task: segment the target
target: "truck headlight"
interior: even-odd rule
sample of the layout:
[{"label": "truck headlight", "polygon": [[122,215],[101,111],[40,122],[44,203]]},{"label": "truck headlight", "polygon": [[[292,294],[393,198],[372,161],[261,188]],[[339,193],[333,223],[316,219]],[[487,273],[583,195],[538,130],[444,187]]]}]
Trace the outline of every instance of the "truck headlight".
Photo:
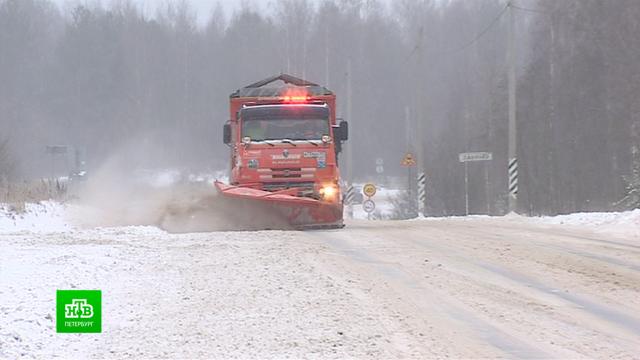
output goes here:
[{"label": "truck headlight", "polygon": [[336,200],[337,194],[338,193],[337,188],[333,185],[328,185],[321,188],[320,187],[319,193],[324,198],[322,199],[331,201]]}]

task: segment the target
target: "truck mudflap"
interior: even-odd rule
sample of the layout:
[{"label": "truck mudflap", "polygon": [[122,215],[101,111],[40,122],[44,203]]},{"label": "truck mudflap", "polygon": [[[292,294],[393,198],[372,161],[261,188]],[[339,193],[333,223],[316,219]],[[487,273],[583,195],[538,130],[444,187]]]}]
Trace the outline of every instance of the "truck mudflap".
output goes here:
[{"label": "truck mudflap", "polygon": [[225,197],[246,201],[256,202],[256,206],[272,215],[276,214],[291,227],[301,229],[343,228],[343,207],[341,203],[332,203],[310,198],[295,196],[297,189],[290,189],[274,192],[265,191],[246,187],[228,185],[215,180],[215,186],[219,193]]}]

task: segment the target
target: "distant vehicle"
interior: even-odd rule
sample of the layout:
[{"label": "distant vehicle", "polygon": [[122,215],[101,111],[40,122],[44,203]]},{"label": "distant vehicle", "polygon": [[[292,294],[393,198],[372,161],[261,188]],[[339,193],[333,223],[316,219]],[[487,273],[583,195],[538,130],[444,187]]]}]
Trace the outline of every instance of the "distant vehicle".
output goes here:
[{"label": "distant vehicle", "polygon": [[342,143],[348,139],[348,123],[336,119],[336,95],[324,87],[286,74],[282,74],[252,84],[238,90],[230,95],[230,120],[224,125],[223,140],[230,148],[230,185],[216,182],[216,187],[223,195],[234,198],[240,198],[267,205],[295,227],[343,227],[343,206],[340,194],[338,158]]},{"label": "distant vehicle", "polygon": [[85,170],[81,170],[81,171],[74,172],[70,174],[69,179],[72,181],[85,181],[87,178],[87,173]]}]

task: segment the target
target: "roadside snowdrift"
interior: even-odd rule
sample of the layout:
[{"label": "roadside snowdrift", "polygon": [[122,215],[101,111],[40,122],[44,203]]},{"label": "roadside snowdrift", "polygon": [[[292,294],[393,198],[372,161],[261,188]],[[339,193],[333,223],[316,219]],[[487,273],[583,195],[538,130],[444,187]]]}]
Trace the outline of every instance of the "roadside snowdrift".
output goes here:
[{"label": "roadside snowdrift", "polygon": [[606,233],[614,235],[622,235],[634,238],[640,238],[640,208],[635,210],[623,212],[604,212],[576,213],[564,215],[541,217],[524,218],[528,221],[536,223],[559,225],[565,225],[584,228],[601,233]]},{"label": "roadside snowdrift", "polygon": [[17,211],[7,204],[0,204],[0,233],[30,232],[39,233],[65,232],[71,230],[73,227],[67,219],[67,206],[49,200],[35,204],[26,204],[24,211]]},{"label": "roadside snowdrift", "polygon": [[[165,228],[171,232],[233,230],[234,221],[229,217],[219,217],[221,213],[229,213],[221,201],[214,201],[215,195],[208,193],[209,203],[216,204],[214,208],[210,205],[203,208],[202,202],[184,194],[171,197],[172,201],[162,204],[170,207],[171,220],[163,219],[163,222],[155,223],[146,220],[139,223],[123,222],[89,224],[84,221],[86,217],[99,216],[91,213],[91,209],[84,206],[73,204],[62,204],[51,201],[25,205],[24,211],[17,211],[7,204],[0,204],[0,234],[27,232],[36,233],[57,233],[78,230],[89,227],[155,226]],[[506,221],[525,222],[543,225],[561,225],[580,228],[597,232],[636,238],[640,238],[640,208],[632,211],[620,212],[594,212],[542,217],[528,217],[517,215],[509,215],[502,217],[492,217],[480,215],[453,218],[470,221],[488,219],[502,219]],[[424,218],[419,220],[434,221],[452,218]],[[126,216],[127,212],[120,208],[120,216]],[[198,211],[189,210],[199,203]],[[364,213],[357,218],[367,218]],[[251,219],[256,220],[258,214]]]}]

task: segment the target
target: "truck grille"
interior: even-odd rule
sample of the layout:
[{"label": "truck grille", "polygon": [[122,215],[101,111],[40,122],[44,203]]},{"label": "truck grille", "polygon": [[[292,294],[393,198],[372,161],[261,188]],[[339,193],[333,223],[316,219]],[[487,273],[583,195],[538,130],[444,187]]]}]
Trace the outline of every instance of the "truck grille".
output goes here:
[{"label": "truck grille", "polygon": [[280,179],[293,179],[297,178],[302,179],[313,179],[315,174],[316,168],[263,168],[258,170],[259,174],[261,180]]},{"label": "truck grille", "polygon": [[313,192],[314,188],[314,182],[272,182],[263,184],[263,189],[269,191],[274,191],[287,189],[294,188],[299,188],[302,192],[309,191]]}]

